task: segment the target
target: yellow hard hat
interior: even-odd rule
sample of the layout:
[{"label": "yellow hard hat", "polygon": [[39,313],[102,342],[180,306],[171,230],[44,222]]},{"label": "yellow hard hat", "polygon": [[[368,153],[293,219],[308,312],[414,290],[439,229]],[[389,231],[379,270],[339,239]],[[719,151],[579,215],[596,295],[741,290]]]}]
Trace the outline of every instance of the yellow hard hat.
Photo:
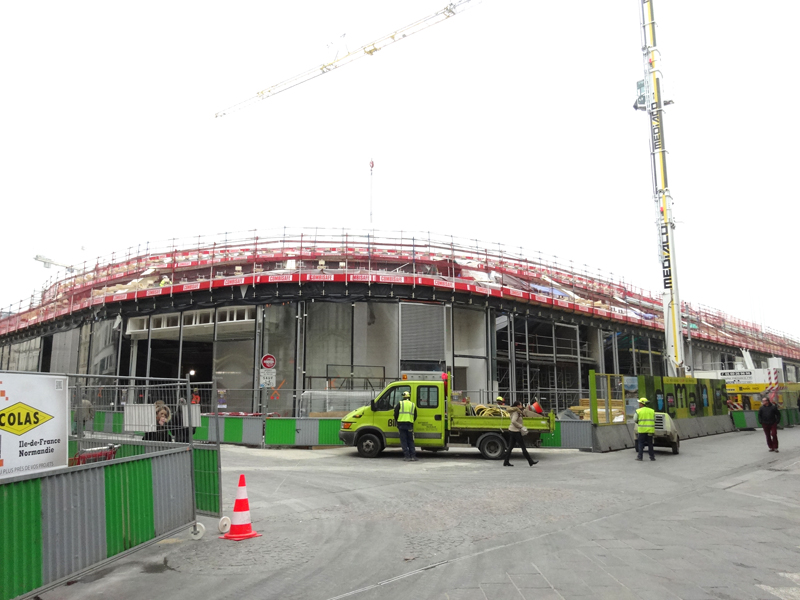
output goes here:
[{"label": "yellow hard hat", "polygon": [[497,402],[505,402],[504,398],[502,396],[498,396],[496,399]]},{"label": "yellow hard hat", "polygon": [[646,397],[643,397],[639,398],[639,403],[646,404],[650,403],[649,402],[649,401]]},{"label": "yellow hard hat", "polygon": [[410,398],[410,393],[408,392],[403,392],[402,397],[405,398]]}]

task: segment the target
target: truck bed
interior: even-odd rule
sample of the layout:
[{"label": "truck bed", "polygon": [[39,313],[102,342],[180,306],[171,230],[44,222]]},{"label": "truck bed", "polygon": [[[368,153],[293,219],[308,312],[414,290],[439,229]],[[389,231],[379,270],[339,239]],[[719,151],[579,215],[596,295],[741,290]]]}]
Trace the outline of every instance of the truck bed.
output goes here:
[{"label": "truck bed", "polygon": [[[456,404],[451,404],[450,409],[450,427],[451,431],[460,429],[467,430],[507,430],[510,423],[510,417],[493,416],[487,417],[471,416],[467,416],[464,405]],[[523,424],[531,431],[544,432],[552,432],[555,426],[555,415],[551,413],[552,414],[539,417],[523,417]]]}]

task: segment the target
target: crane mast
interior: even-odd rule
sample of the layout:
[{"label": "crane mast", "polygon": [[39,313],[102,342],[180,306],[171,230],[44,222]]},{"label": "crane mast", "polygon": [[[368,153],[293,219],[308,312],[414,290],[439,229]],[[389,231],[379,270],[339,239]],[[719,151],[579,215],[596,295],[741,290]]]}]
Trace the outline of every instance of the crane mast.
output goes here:
[{"label": "crane mast", "polygon": [[674,236],[675,224],[672,213],[672,199],[669,189],[667,170],[667,155],[664,131],[664,106],[673,103],[662,98],[660,55],[656,41],[656,25],[654,17],[653,0],[640,0],[643,62],[644,66],[644,80],[639,82],[639,93],[635,108],[646,111],[650,122],[650,142],[653,195],[656,211],[656,221],[658,233],[658,249],[663,287],[662,297],[663,301],[668,376],[676,377],[685,375],[683,339]]}]

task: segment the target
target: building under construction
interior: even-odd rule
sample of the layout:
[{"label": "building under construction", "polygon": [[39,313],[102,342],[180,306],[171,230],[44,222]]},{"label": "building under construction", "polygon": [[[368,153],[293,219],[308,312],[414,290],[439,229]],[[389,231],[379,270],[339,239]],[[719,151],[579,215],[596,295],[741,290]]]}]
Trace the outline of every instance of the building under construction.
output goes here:
[{"label": "building under construction", "polygon": [[[227,411],[291,413],[304,390],[378,390],[408,370],[451,371],[454,389],[478,401],[499,394],[542,403],[547,410],[573,406],[588,395],[590,369],[600,373],[665,375],[663,304],[660,296],[615,280],[506,247],[427,234],[306,230],[171,242],[169,247],[135,249],[108,257],[48,285],[40,296],[4,310],[0,323],[0,369],[9,370],[148,377],[186,377],[206,383],[207,395],[222,398]],[[800,363],[800,341],[714,310],[682,302],[681,316],[686,347],[686,372],[734,369],[742,348],[749,350],[756,367],[766,367],[768,360],[780,358],[782,381],[796,382]]]}]

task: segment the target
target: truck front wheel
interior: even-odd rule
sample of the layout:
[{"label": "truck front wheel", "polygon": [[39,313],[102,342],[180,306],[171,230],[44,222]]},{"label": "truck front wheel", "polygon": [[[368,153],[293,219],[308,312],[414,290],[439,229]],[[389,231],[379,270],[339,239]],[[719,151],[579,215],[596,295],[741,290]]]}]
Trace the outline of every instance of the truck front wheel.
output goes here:
[{"label": "truck front wheel", "polygon": [[492,460],[498,460],[504,457],[506,450],[506,444],[504,438],[498,434],[487,434],[480,439],[479,446],[479,451],[485,459]]},{"label": "truck front wheel", "polygon": [[363,435],[358,439],[357,446],[358,453],[361,457],[370,458],[374,458],[381,452],[382,448],[379,438],[373,434],[368,433]]},{"label": "truck front wheel", "polygon": [[680,438],[676,436],[676,441],[671,443],[672,453],[675,454],[679,454],[680,442]]}]

